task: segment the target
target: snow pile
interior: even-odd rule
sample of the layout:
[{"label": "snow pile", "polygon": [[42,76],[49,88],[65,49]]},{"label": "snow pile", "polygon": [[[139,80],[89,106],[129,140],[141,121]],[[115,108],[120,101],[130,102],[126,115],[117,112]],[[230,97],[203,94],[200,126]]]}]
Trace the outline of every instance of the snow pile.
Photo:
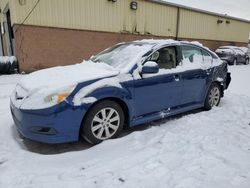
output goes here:
[{"label": "snow pile", "polygon": [[12,63],[17,61],[16,57],[14,56],[0,56],[0,63],[11,63],[12,65]]}]

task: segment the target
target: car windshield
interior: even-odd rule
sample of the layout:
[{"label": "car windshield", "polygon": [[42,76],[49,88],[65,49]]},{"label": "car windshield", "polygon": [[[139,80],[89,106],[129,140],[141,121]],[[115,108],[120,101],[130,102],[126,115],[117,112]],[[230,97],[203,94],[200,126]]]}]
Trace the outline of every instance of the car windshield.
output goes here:
[{"label": "car windshield", "polygon": [[140,58],[147,54],[152,48],[154,44],[142,43],[126,43],[122,44],[119,44],[113,47],[107,49],[93,57],[90,60],[96,63],[104,63],[109,65],[115,68],[122,69],[133,66],[138,60]]}]

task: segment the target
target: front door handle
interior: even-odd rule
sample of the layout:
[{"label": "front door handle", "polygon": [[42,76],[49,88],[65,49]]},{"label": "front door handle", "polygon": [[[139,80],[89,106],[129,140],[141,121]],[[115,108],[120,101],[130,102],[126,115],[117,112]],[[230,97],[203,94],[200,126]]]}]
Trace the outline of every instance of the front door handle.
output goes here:
[{"label": "front door handle", "polygon": [[174,75],[174,80],[176,81],[180,81],[180,76],[178,75]]},{"label": "front door handle", "polygon": [[210,75],[212,73],[212,69],[207,69],[206,72],[207,75]]}]

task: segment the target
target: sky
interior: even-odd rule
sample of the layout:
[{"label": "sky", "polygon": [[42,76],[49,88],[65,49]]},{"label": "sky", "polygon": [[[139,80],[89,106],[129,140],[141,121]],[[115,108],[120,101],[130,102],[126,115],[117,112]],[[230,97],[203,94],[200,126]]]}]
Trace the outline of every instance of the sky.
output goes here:
[{"label": "sky", "polygon": [[191,7],[193,7],[209,11],[224,14],[226,14],[230,16],[237,17],[245,19],[250,20],[250,0],[163,0],[165,1],[179,4]]}]

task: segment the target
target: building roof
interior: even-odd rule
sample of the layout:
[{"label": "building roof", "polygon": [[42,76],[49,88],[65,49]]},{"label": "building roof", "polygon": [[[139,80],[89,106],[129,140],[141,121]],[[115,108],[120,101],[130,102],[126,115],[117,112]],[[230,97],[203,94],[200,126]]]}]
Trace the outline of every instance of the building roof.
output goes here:
[{"label": "building roof", "polygon": [[176,3],[169,2],[161,0],[146,0],[148,1],[164,5],[169,6],[171,6],[184,9],[193,11],[201,13],[203,13],[211,15],[220,17],[228,19],[231,19],[244,22],[250,23],[250,20],[240,18],[227,15],[228,14],[222,14],[213,12],[200,9],[187,6],[178,4]]}]

